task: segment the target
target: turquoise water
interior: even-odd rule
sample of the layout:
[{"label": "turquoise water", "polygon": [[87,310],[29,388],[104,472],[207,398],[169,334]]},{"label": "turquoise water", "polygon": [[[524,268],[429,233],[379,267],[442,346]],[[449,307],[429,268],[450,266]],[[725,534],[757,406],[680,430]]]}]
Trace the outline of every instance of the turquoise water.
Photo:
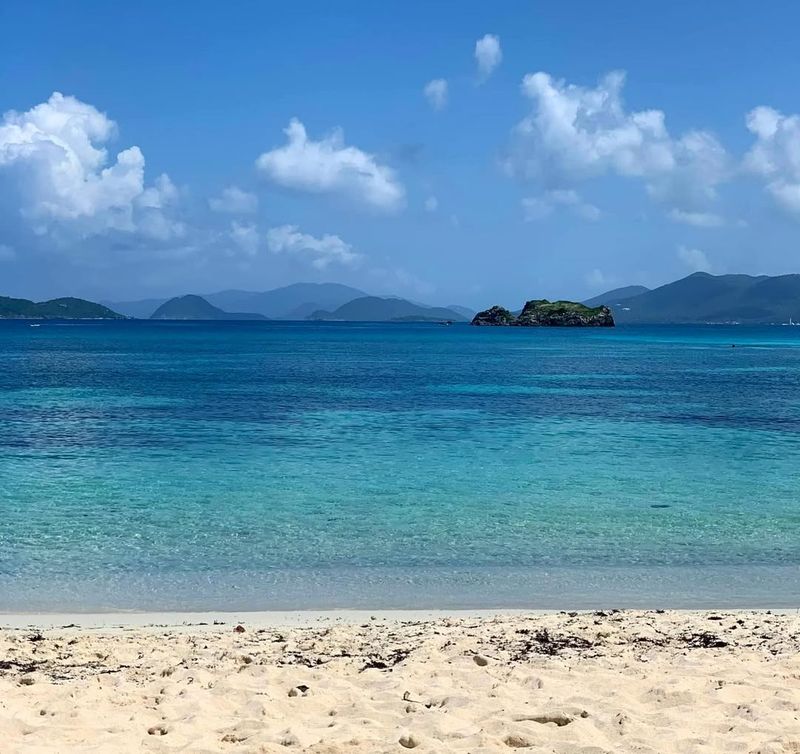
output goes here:
[{"label": "turquoise water", "polygon": [[800,332],[793,327],[620,327],[613,330],[492,329],[463,326],[306,323],[47,323],[1,322],[0,335],[0,610],[185,609],[245,609],[345,607],[790,606],[800,601]]}]

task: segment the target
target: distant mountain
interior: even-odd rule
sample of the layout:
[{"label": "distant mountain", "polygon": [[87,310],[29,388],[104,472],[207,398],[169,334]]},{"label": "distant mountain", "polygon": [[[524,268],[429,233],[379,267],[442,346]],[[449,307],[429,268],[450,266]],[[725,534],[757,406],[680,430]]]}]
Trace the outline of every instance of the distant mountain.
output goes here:
[{"label": "distant mountain", "polygon": [[[205,300],[223,311],[246,311],[260,314],[270,319],[291,319],[302,320],[317,309],[334,309],[351,300],[368,295],[363,291],[349,286],[333,283],[299,283],[262,292],[235,290],[227,290],[202,295]],[[167,298],[119,302],[102,302],[107,306],[128,316],[138,318],[149,318],[167,300]]]},{"label": "distant mountain", "polygon": [[476,310],[470,309],[470,308],[457,305],[447,305],[446,309],[447,308],[463,316],[467,320],[471,320],[474,316],[476,314]]},{"label": "distant mountain", "polygon": [[201,296],[193,295],[186,295],[171,299],[163,304],[151,315],[150,319],[165,320],[266,320],[267,318],[260,314],[254,313],[233,313],[224,311],[212,305]]},{"label": "distant mountain", "polygon": [[632,285],[614,289],[593,297],[582,302],[585,306],[592,307],[603,305],[610,307],[621,301],[646,293],[651,289],[640,285]]},{"label": "distant mountain", "polygon": [[55,299],[37,303],[29,300],[5,297],[0,297],[0,319],[125,319],[122,315],[102,305],[81,299],[68,297]]},{"label": "distant mountain", "polygon": [[114,302],[110,301],[102,301],[101,304],[128,317],[143,319],[149,318],[157,308],[163,304],[167,299],[161,298],[159,299],[148,299],[137,301]]},{"label": "distant mountain", "polygon": [[206,300],[225,311],[252,311],[270,318],[283,319],[304,319],[310,314],[319,309],[333,310],[350,301],[367,295],[364,291],[348,286],[335,283],[297,283],[291,285],[262,292],[254,292],[230,290],[205,295]]},{"label": "distant mountain", "polygon": [[355,321],[440,321],[446,320],[457,321],[465,321],[469,319],[452,309],[441,307],[429,307],[413,303],[404,299],[396,298],[383,298],[371,296],[365,296],[348,302],[332,311],[320,310],[314,312],[307,318],[320,320]]},{"label": "distant mountain", "polygon": [[619,323],[720,323],[733,322],[754,324],[787,322],[789,318],[800,319],[800,274],[777,276],[715,275],[699,272],[682,279],[636,296],[616,302],[613,307],[614,315]]},{"label": "distant mountain", "polygon": [[321,308],[316,302],[309,302],[300,305],[288,312],[281,319],[293,321],[301,321],[306,319],[313,313]]}]

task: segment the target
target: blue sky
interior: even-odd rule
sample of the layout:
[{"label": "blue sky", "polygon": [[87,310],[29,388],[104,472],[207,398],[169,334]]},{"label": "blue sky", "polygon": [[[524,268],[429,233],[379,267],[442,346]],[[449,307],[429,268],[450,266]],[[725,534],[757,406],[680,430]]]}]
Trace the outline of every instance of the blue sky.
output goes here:
[{"label": "blue sky", "polygon": [[336,281],[434,303],[517,305],[534,296],[581,298],[623,284],[657,285],[696,270],[777,274],[798,271],[800,217],[800,60],[795,43],[800,11],[793,3],[694,3],[484,2],[438,3],[194,3],[190,14],[179,3],[9,2],[0,5],[0,267],[0,294],[29,296],[80,295],[92,298],[124,298],[241,288],[261,290],[296,281]]}]

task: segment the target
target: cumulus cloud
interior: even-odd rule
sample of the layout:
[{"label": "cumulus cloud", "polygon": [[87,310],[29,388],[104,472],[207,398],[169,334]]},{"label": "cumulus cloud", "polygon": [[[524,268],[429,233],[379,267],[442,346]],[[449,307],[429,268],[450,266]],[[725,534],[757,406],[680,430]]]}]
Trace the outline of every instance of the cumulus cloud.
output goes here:
[{"label": "cumulus cloud", "polygon": [[685,211],[699,211],[716,198],[716,187],[727,177],[728,161],[726,152],[713,135],[702,131],[692,131],[674,139],[666,129],[664,113],[658,110],[628,112],[621,98],[625,75],[621,72],[613,72],[603,77],[595,88],[586,88],[554,79],[547,73],[539,72],[524,76],[522,91],[533,103],[533,111],[514,129],[514,141],[505,165],[510,174],[535,181],[547,189],[568,189],[585,180],[608,174],[642,179],[652,197],[672,207]]},{"label": "cumulus cloud", "polygon": [[439,203],[437,197],[433,196],[429,196],[425,201],[424,207],[427,212],[434,212],[438,209]]},{"label": "cumulus cloud", "polygon": [[690,212],[677,209],[674,209],[669,212],[669,217],[675,222],[702,228],[711,228],[720,227],[725,224],[724,218],[718,214],[707,212]]},{"label": "cumulus cloud", "polygon": [[525,221],[538,221],[549,217],[557,208],[562,207],[568,208],[573,214],[587,221],[598,221],[603,213],[595,206],[583,201],[577,191],[569,189],[557,189],[546,192],[539,196],[524,198],[522,202]]},{"label": "cumulus cloud", "polygon": [[439,78],[428,82],[424,88],[423,92],[431,107],[437,111],[441,111],[446,107],[448,99],[448,82],[444,79]]},{"label": "cumulus cloud", "polygon": [[747,127],[756,137],[755,143],[744,158],[745,169],[766,178],[766,189],[781,208],[800,218],[800,115],[785,115],[772,108],[762,106],[754,109],[747,115],[746,122]]},{"label": "cumulus cloud", "polygon": [[235,186],[231,186],[224,189],[219,197],[209,199],[209,205],[212,210],[218,212],[232,214],[248,214],[256,212],[258,205],[258,198],[253,194],[245,191]]},{"label": "cumulus cloud", "polygon": [[258,230],[254,224],[233,221],[231,224],[230,237],[239,249],[246,253],[249,257],[257,254],[260,242]]},{"label": "cumulus cloud", "polygon": [[702,271],[705,272],[710,272],[712,268],[710,263],[706,255],[701,249],[691,248],[684,246],[679,246],[677,251],[678,259],[694,272]]},{"label": "cumulus cloud", "polygon": [[0,122],[0,179],[3,189],[14,198],[16,212],[37,235],[44,235],[53,232],[62,236],[72,234],[84,237],[111,231],[138,233],[161,240],[184,234],[184,226],[168,217],[165,211],[176,200],[178,192],[168,177],[163,175],[150,187],[144,185],[145,158],[137,145],[121,150],[112,161],[104,145],[116,134],[116,124],[93,106],[55,91],[49,99],[25,112],[7,111]]},{"label": "cumulus cloud", "polygon": [[502,52],[499,37],[492,34],[486,34],[476,42],[474,53],[478,68],[479,77],[481,81],[485,81],[492,73],[502,60]]},{"label": "cumulus cloud", "polygon": [[303,124],[298,119],[292,119],[285,132],[288,141],[285,145],[264,153],[256,161],[257,168],[265,177],[277,184],[292,189],[314,193],[342,194],[374,208],[385,211],[397,211],[404,205],[405,191],[392,169],[379,163],[376,157],[352,146],[345,146],[342,131],[337,129],[318,141],[310,139]]},{"label": "cumulus cloud", "polygon": [[339,236],[327,234],[319,238],[309,234],[302,233],[296,225],[285,225],[270,229],[267,233],[267,245],[272,253],[286,253],[309,258],[313,267],[322,271],[333,263],[345,266],[355,266],[361,261],[362,256],[354,251],[351,245],[342,240]]}]

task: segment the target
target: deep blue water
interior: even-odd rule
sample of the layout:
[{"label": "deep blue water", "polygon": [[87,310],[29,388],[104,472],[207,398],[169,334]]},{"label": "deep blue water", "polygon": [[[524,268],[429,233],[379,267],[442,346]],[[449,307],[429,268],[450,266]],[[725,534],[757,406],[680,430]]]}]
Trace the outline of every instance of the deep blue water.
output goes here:
[{"label": "deep blue water", "polygon": [[408,607],[724,606],[788,606],[800,603],[800,327],[621,327],[611,330],[442,327],[435,325],[299,323],[50,323],[0,322],[0,610]]}]

